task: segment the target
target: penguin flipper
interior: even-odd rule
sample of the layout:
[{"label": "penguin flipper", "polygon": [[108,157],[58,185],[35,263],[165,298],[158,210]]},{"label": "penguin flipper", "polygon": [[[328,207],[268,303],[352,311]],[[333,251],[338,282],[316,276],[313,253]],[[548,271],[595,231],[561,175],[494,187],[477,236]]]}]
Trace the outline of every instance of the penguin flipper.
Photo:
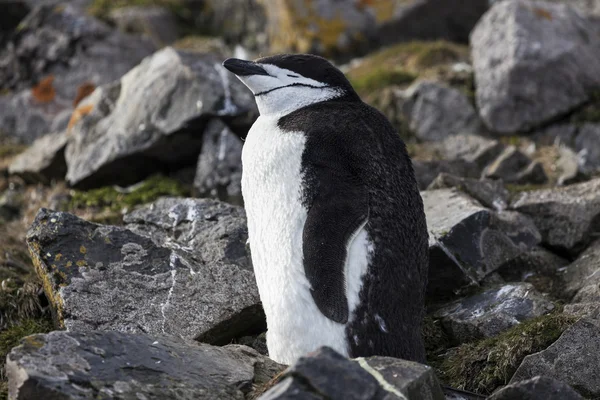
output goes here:
[{"label": "penguin flipper", "polygon": [[346,287],[345,269],[349,245],[355,234],[366,223],[369,213],[368,190],[358,178],[345,171],[321,166],[315,166],[316,189],[312,195],[303,234],[303,257],[305,274],[311,286],[311,295],[321,313],[333,321],[344,324],[348,321],[349,314]]}]

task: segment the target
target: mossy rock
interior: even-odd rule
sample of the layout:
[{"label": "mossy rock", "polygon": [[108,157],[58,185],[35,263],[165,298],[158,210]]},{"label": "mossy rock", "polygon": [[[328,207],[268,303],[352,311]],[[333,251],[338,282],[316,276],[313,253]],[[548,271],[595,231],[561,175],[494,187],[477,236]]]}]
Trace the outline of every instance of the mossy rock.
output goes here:
[{"label": "mossy rock", "polygon": [[27,146],[26,145],[16,144],[2,144],[4,145],[0,145],[0,159],[11,157],[12,157],[19,154],[25,150],[26,150]]},{"label": "mossy rock", "polygon": [[388,86],[397,85],[404,85],[412,83],[418,77],[414,74],[401,69],[390,69],[380,68],[369,71],[350,79],[353,86],[358,93],[364,94],[368,94]]},{"label": "mossy rock", "polygon": [[106,18],[110,12],[112,10],[125,7],[134,6],[158,6],[168,8],[177,15],[183,13],[187,15],[186,0],[93,0],[89,6],[88,11],[92,15],[101,18]]},{"label": "mossy rock", "polygon": [[557,311],[547,315],[538,317],[522,323],[496,337],[486,339],[476,343],[464,344],[453,350],[439,363],[432,362],[438,371],[441,381],[454,388],[471,391],[486,395],[491,393],[500,386],[507,384],[525,356],[544,350],[559,338],[562,333],[576,321],[575,317],[563,314]]}]

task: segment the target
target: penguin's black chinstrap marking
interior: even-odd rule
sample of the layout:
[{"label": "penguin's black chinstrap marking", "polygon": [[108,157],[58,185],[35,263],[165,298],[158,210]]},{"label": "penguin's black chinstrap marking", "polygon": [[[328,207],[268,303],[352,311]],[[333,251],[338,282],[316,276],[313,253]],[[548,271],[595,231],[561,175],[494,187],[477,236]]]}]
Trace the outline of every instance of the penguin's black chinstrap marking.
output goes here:
[{"label": "penguin's black chinstrap marking", "polygon": [[294,83],[292,84],[279,87],[278,87],[254,94],[255,97],[262,96],[262,95],[270,93],[276,90],[288,87],[297,86],[301,86],[308,87],[316,89],[327,88],[331,87],[330,85],[320,86],[316,86],[307,84],[299,83]]}]

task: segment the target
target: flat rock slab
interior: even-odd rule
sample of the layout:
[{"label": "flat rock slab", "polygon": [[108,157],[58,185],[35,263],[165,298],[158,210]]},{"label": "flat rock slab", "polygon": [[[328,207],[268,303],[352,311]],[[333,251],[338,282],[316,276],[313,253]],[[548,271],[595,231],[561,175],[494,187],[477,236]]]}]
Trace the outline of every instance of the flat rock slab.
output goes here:
[{"label": "flat rock slab", "polygon": [[573,256],[581,252],[590,242],[593,234],[597,229],[597,222],[600,215],[600,179],[595,179],[590,181],[561,188],[548,189],[523,192],[515,198],[511,205],[513,209],[527,215],[532,219],[542,235],[544,244],[559,251],[566,252]]},{"label": "flat rock slab", "polygon": [[536,292],[532,284],[522,283],[514,283],[501,286],[470,297],[458,300],[441,308],[432,315],[440,319],[445,329],[456,343],[463,343],[483,338],[492,337],[528,319],[543,315],[554,309],[553,303]]},{"label": "flat rock slab", "polygon": [[[243,209],[210,200],[167,199],[154,205],[156,210],[170,220],[168,233],[159,234],[159,229],[151,229],[153,218],[159,218],[147,210],[141,210],[129,218],[138,222],[130,229],[92,224],[67,213],[55,212],[41,209],[26,237],[29,248],[58,322],[70,331],[109,330],[150,333],[164,333],[214,343],[225,344],[238,335],[260,331],[264,326],[264,319],[250,261],[245,249],[247,234]],[[146,221],[149,229],[138,229]]]},{"label": "flat rock slab", "polygon": [[513,383],[496,392],[486,400],[519,400],[528,399],[561,400],[583,400],[583,397],[580,395],[568,385],[560,381],[544,376],[540,376],[527,380]]},{"label": "flat rock slab", "polygon": [[570,111],[588,100],[592,91],[600,87],[600,36],[596,30],[595,21],[588,19],[566,4],[555,4],[539,1],[519,1],[497,2],[481,19],[471,34],[472,55],[477,92],[476,96],[481,118],[491,130],[503,133],[514,133],[534,128]]},{"label": "flat rock slab", "polygon": [[86,188],[114,184],[134,184],[153,172],[195,165],[202,146],[202,134],[209,119],[216,117],[231,120],[239,117],[247,123],[246,132],[258,114],[252,93],[239,81],[222,67],[222,57],[214,54],[185,52],[166,47],[145,59],[116,82],[100,87],[77,108],[85,111],[85,115],[73,125],[65,156],[68,168],[67,179],[71,185]]},{"label": "flat rock slab", "polygon": [[430,261],[428,291],[430,296],[443,297],[451,295],[463,287],[476,284],[481,280],[504,264],[528,249],[538,244],[540,240],[540,236],[532,222],[527,218],[519,214],[511,212],[496,213],[486,208],[457,189],[440,189],[421,192],[423,198],[429,233]]},{"label": "flat rock slab", "polygon": [[301,358],[283,374],[282,379],[279,383],[261,396],[259,400],[306,399],[333,399],[366,400],[403,399],[443,400],[444,396],[434,372],[431,367],[414,362],[387,357],[379,357],[359,358],[352,360],[345,358],[329,348],[324,347]]},{"label": "flat rock slab", "polygon": [[158,400],[211,399],[244,399],[255,384],[263,384],[284,367],[248,347],[234,345],[215,347],[164,335],[153,336],[118,332],[70,332],[56,331],[48,334],[30,336],[24,339],[21,345],[13,349],[7,358],[10,399],[154,399]]},{"label": "flat rock slab", "polygon": [[428,186],[427,190],[444,189],[456,187],[457,188],[481,203],[485,207],[499,211],[506,209],[508,205],[509,193],[501,180],[481,179],[477,179],[460,177],[445,173],[440,173],[432,183]]},{"label": "flat rock slab", "polygon": [[587,292],[587,301],[589,301],[590,289],[594,289],[598,293],[597,287],[600,283],[600,239],[593,243],[571,264],[566,269],[564,278],[565,284],[564,296],[567,298],[579,297],[575,300],[578,302],[583,301],[583,293],[578,293],[585,289],[584,292]]},{"label": "flat rock slab", "polygon": [[564,332],[558,340],[545,350],[526,357],[511,379],[510,384],[541,375],[556,379],[569,385],[587,398],[596,398],[600,396],[600,363],[598,363],[598,355],[600,351],[600,323],[598,319],[586,319],[578,321]]}]

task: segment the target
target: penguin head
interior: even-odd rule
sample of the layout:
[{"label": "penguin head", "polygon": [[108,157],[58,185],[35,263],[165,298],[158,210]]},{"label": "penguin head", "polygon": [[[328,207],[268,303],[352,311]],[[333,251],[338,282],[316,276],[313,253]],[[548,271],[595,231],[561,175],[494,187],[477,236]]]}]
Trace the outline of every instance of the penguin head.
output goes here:
[{"label": "penguin head", "polygon": [[231,58],[224,61],[223,66],[233,73],[253,92],[261,115],[277,114],[284,115],[295,110],[314,103],[343,98],[350,101],[361,101],[343,73],[324,58],[318,56],[306,54],[284,54],[261,58],[255,61],[249,61]]}]

